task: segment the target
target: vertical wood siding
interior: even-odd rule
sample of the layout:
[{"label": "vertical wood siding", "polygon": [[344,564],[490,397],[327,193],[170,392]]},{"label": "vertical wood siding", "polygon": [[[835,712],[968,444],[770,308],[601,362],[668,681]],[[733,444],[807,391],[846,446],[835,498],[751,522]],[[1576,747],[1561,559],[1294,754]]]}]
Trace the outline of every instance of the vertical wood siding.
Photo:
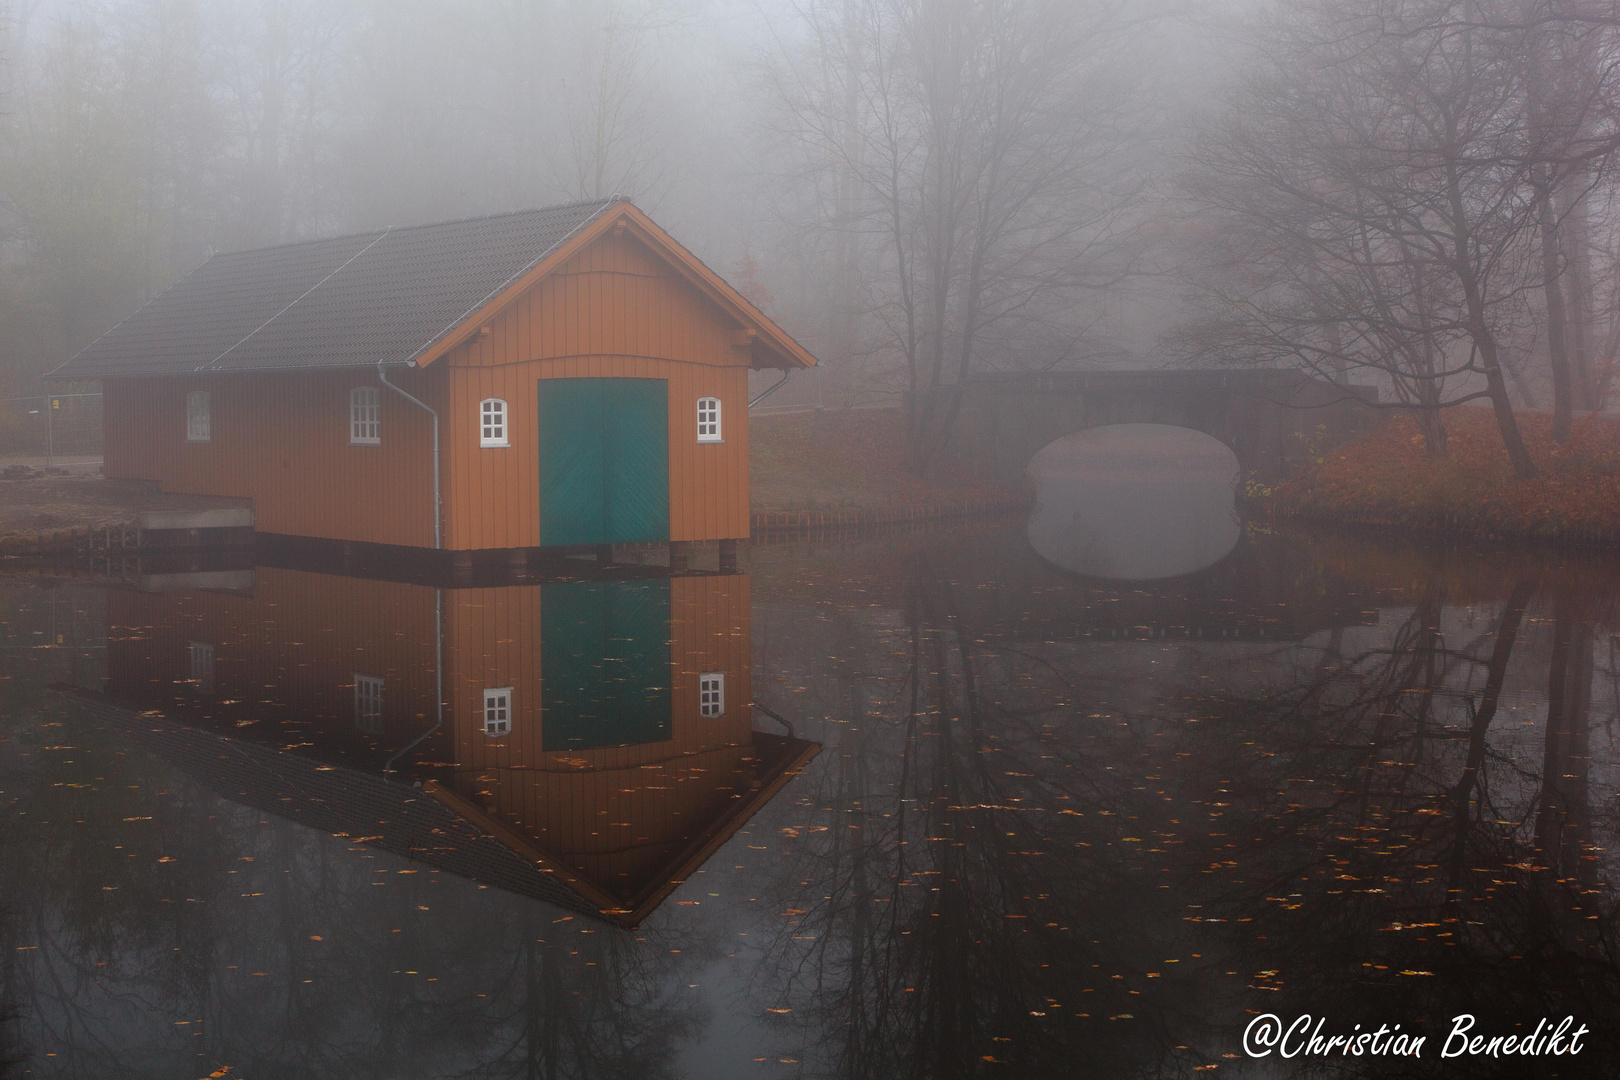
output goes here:
[{"label": "vertical wood siding", "polygon": [[[540,525],[536,383],[543,378],[622,377],[666,379],[669,383],[670,540],[691,541],[746,537],[749,533],[747,395],[748,349],[732,343],[736,327],[705,297],[633,238],[605,236],[516,300],[489,324],[490,333],[452,351],[442,363],[451,368],[447,447],[448,483],[446,547],[461,549],[530,547],[539,545]],[[479,447],[479,402],[494,396],[508,401],[509,447]],[[724,443],[696,443],[696,402],[707,395],[721,399]]]},{"label": "vertical wood siding", "polygon": [[[748,494],[747,369],[699,366],[639,357],[592,356],[452,370],[447,439],[446,547],[456,549],[539,547],[541,522],[536,385],[540,378],[627,377],[668,379],[670,539],[684,542],[748,536],[750,529]],[[493,396],[508,402],[509,447],[481,448],[478,442],[480,401]],[[696,442],[696,402],[707,395],[721,399],[724,443]]]},{"label": "vertical wood siding", "polygon": [[[457,591],[446,594],[448,654],[456,762],[452,788],[535,841],[539,847],[620,896],[627,885],[638,887],[683,843],[727,810],[752,753],[750,607],[747,576],[671,578],[671,633],[672,738],[639,746],[545,753],[542,749],[541,711],[544,672],[538,670],[542,618],[539,586]],[[489,738],[482,733],[482,688],[513,686],[513,730],[507,738]],[[726,713],[721,718],[701,718],[698,705],[698,675],[710,671],[726,672]]]},{"label": "vertical wood siding", "polygon": [[[445,732],[425,754],[453,762],[451,788],[604,890],[627,901],[664,882],[694,843],[749,795],[758,767],[752,735],[750,587],[747,576],[671,578],[670,634],[671,738],[641,746],[546,753],[542,751],[541,585],[443,591]],[[115,590],[108,595],[110,693],[124,701],[171,709],[176,700],[234,736],[272,735],[279,744],[366,767],[430,727],[435,717],[435,590],[424,587],[260,567],[252,596],[193,591],[157,595]],[[356,671],[384,679],[386,730],[378,740],[355,726],[353,676]],[[512,686],[513,729],[505,739],[482,734],[483,688]],[[214,692],[204,697],[191,689],[188,644],[196,640],[214,646]],[[699,715],[698,674],[717,670],[726,674],[726,712],[720,718]]]},{"label": "vertical wood siding", "polygon": [[[538,547],[540,531],[536,385],[539,379],[581,377],[661,378],[669,382],[670,539],[691,542],[749,535],[747,393],[750,346],[736,343],[738,328],[721,310],[632,236],[608,234],[507,306],[488,326],[424,371],[393,370],[389,378],[440,411],[446,549]],[[377,383],[374,369],[347,372],[301,372],[110,380],[105,383],[107,476],[160,481],[168,491],[252,498],[260,531],[381,543],[433,546],[429,416]],[[349,390],[360,385],[378,387],[382,413],[382,446],[349,446]],[[493,396],[508,402],[509,447],[480,448],[479,402]],[[211,442],[189,444],[185,438],[185,394],[200,388],[211,392]],[[703,396],[722,400],[723,443],[696,443],[696,402]]]},{"label": "vertical wood siding", "polygon": [[[108,380],[105,386],[106,468],[108,477],[160,481],[166,491],[253,499],[258,530],[314,537],[431,547],[433,543],[431,421],[429,415],[378,383],[375,368],[355,371]],[[363,386],[379,390],[381,445],[349,445],[350,389]],[[391,371],[389,379],[441,410],[446,375],[432,369],[421,373]],[[186,441],[186,396],[195,389],[210,393],[211,440],[203,444]]]},{"label": "vertical wood siding", "polygon": [[[179,700],[229,730],[236,724],[275,720],[300,728],[299,741],[331,755],[390,753],[430,727],[435,719],[434,589],[419,586],[259,567],[252,595],[236,595],[200,590],[151,594],[116,589],[108,591],[108,692],[117,699],[163,708]],[[353,674],[357,672],[384,680],[383,734],[377,739],[355,726]],[[214,649],[214,693],[203,696],[190,687],[189,642],[209,643]]]}]

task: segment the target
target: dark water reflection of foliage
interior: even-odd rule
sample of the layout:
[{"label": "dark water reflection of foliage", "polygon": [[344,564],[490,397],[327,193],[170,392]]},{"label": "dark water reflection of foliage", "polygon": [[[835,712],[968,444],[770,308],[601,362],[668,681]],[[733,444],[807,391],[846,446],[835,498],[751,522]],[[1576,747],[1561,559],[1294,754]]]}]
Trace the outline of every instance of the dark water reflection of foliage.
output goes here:
[{"label": "dark water reflection of foliage", "polygon": [[[1241,1026],[1257,1012],[1330,1017],[1329,1032],[1398,1024],[1430,1035],[1423,1059],[1267,1062],[1284,1075],[1520,1075],[1524,1062],[1438,1058],[1453,1015],[1474,1013],[1477,1033],[1522,1034],[1569,1014],[1593,1027],[1583,1057],[1552,1064],[1557,1075],[1604,1075],[1620,1047],[1606,1019],[1620,1013],[1614,894],[1614,595],[1602,578],[1567,567],[1421,552],[1358,575],[1342,548],[1308,559],[1289,602],[1330,616],[1304,640],[1161,646],[1166,630],[1192,634],[1199,603],[1163,594],[1159,624],[1107,627],[1078,615],[1100,599],[1084,582],[1024,578],[1021,606],[995,594],[1019,573],[992,540],[977,554],[918,550],[909,561],[902,617],[880,631],[854,609],[829,613],[819,652],[855,658],[827,711],[855,718],[809,797],[827,816],[786,877],[816,887],[802,923],[784,928],[760,977],[802,1027],[794,1053],[824,1053],[825,1074],[846,1077],[1066,1074],[1082,1060],[1092,1076],[1166,1076],[1233,1068]],[[1344,625],[1333,596],[1382,605]],[[1066,642],[1054,636],[1054,607],[1073,616]],[[1232,620],[1243,602],[1221,594],[1218,614]],[[1144,701],[1137,680],[1157,684]]]},{"label": "dark water reflection of foliage", "polygon": [[[755,693],[826,749],[669,907],[629,934],[268,817],[190,787],[118,738],[37,692],[46,680],[94,671],[94,640],[61,671],[0,671],[0,801],[9,816],[0,838],[0,1002],[21,1010],[0,1036],[36,1075],[245,1075],[645,1077],[720,1074],[719,1057],[776,1074],[850,1078],[1056,1077],[1605,1075],[1620,1052],[1620,957],[1616,957],[1616,640],[1620,579],[1606,564],[1255,534],[1210,573],[1141,589],[1077,580],[1026,552],[1018,529],[753,550]],[[1423,1059],[1243,1060],[1241,1029],[1261,1012],[1329,1017],[1331,1031],[1395,1022],[1430,1036]],[[1570,1013],[1592,1027],[1582,1057],[1558,1062],[1440,1061],[1437,1046],[1459,1012],[1475,1013],[1479,1031],[1513,1034]],[[12,623],[41,618],[38,598],[9,594]],[[87,628],[96,626],[94,590],[79,590]]]},{"label": "dark water reflection of foliage", "polygon": [[[32,670],[33,691],[7,701],[2,789],[9,820],[0,835],[0,896],[10,908],[0,924],[0,1001],[12,1015],[0,1024],[0,1057],[39,1076],[202,1076],[228,1066],[228,1076],[658,1077],[672,1075],[672,1049],[702,1028],[703,1009],[666,992],[672,977],[708,958],[704,943],[681,931],[628,935],[237,806],[190,784],[38,687],[56,672]],[[13,593],[10,622],[25,620],[42,596]],[[54,594],[60,605],[95,604],[93,592]],[[0,688],[22,686],[16,663]],[[39,653],[35,662],[67,662],[68,655]]]}]

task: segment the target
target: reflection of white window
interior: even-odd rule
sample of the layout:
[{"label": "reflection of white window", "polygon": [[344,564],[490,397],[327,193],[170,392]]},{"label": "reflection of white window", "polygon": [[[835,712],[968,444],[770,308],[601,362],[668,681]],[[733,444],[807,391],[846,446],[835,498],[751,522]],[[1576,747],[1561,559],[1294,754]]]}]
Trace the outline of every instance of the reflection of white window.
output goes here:
[{"label": "reflection of white window", "polygon": [[724,692],[725,673],[717,672],[709,672],[700,674],[700,716],[707,718],[715,718],[723,716],[725,711]]},{"label": "reflection of white window", "polygon": [[495,737],[509,734],[511,730],[511,708],[512,686],[503,688],[487,688],[483,690],[484,706],[484,720],[483,729],[486,736]]},{"label": "reflection of white window", "polygon": [[195,692],[204,695],[212,695],[215,687],[214,678],[214,645],[191,640],[188,644],[188,653],[190,681]]},{"label": "reflection of white window", "polygon": [[380,407],[378,390],[373,387],[362,387],[351,390],[350,441],[351,445],[380,445]]},{"label": "reflection of white window", "polygon": [[480,447],[505,447],[509,445],[507,433],[507,404],[503,399],[491,398],[482,401],[480,407]]},{"label": "reflection of white window", "polygon": [[210,396],[209,391],[193,391],[188,393],[186,405],[186,422],[187,442],[207,442],[211,440]]},{"label": "reflection of white window", "polygon": [[384,679],[355,673],[354,678],[354,702],[355,724],[358,729],[369,734],[378,735],[383,734],[384,722]]},{"label": "reflection of white window", "polygon": [[721,404],[719,398],[705,397],[699,399],[697,405],[697,442],[722,442],[721,425]]}]

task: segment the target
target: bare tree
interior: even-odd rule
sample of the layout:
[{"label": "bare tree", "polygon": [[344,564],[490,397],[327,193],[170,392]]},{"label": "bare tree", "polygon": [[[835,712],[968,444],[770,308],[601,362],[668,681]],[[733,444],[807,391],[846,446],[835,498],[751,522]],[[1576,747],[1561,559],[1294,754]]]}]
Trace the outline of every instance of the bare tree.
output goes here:
[{"label": "bare tree", "polygon": [[[1551,80],[1530,47],[1545,47],[1546,27],[1523,21],[1523,5],[1507,0],[1328,0],[1266,25],[1260,69],[1236,93],[1224,118],[1203,136],[1191,160],[1189,188],[1200,211],[1211,212],[1208,260],[1197,288],[1203,315],[1178,334],[1185,355],[1239,362],[1290,363],[1340,379],[1350,370],[1370,372],[1394,389],[1398,402],[1418,406],[1432,453],[1444,449],[1439,409],[1482,398],[1491,402],[1510,462],[1521,479],[1537,472],[1518,425],[1509,389],[1515,350],[1523,351],[1529,289],[1558,299],[1559,256],[1544,247],[1556,192],[1575,164],[1593,168],[1613,149],[1603,138],[1580,141],[1592,126],[1584,119],[1605,90],[1589,80]],[[1549,330],[1560,362],[1568,360],[1561,302]]]},{"label": "bare tree", "polygon": [[585,50],[575,84],[566,88],[569,99],[567,121],[569,154],[556,162],[560,186],[576,199],[599,198],[614,194],[655,195],[667,184],[655,131],[657,83],[648,75],[655,62],[648,47],[650,35],[671,23],[671,17],[655,5],[629,9],[617,0],[608,0],[594,35],[596,47]]},{"label": "bare tree", "polygon": [[1606,180],[1606,165],[1615,148],[1615,115],[1620,96],[1614,64],[1619,21],[1612,10],[1578,0],[1525,0],[1519,25],[1503,27],[1504,33],[1521,32],[1525,43],[1527,125],[1533,143],[1531,177],[1538,212],[1549,367],[1554,390],[1554,438],[1563,443],[1570,436],[1574,407],[1597,407],[1589,368],[1588,341],[1590,264],[1587,255],[1587,200],[1593,186]]},{"label": "bare tree", "polygon": [[[809,7],[806,14],[817,53],[799,65],[783,64],[774,83],[787,108],[786,128],[801,150],[805,174],[833,197],[821,203],[824,228],[856,235],[875,355],[896,365],[906,397],[910,468],[924,472],[950,439],[963,381],[995,355],[1014,323],[1063,322],[1075,291],[1105,288],[1127,272],[1125,219],[1142,187],[1125,147],[1140,144],[1140,97],[1122,68],[1129,36],[1119,0],[948,0],[921,4],[892,0],[843,0]],[[1061,349],[1034,362],[1049,366],[1065,358]]]}]

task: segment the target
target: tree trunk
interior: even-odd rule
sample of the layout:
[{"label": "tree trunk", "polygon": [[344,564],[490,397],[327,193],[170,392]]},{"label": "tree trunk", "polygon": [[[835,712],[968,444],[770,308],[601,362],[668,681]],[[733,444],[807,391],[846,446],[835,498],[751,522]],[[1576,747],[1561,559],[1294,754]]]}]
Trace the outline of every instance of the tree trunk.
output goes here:
[{"label": "tree trunk", "polygon": [[1500,366],[1495,363],[1494,344],[1491,349],[1492,359],[1487,368],[1487,392],[1493,407],[1501,438],[1517,478],[1521,480],[1532,479],[1538,475],[1538,470],[1523,440]]},{"label": "tree trunk", "polygon": [[1441,409],[1436,404],[1424,403],[1417,411],[1417,417],[1421,431],[1425,441],[1425,454],[1432,459],[1445,456],[1447,445],[1447,430],[1445,426]]},{"label": "tree trunk", "polygon": [[1473,240],[1467,224],[1469,218],[1454,165],[1449,176],[1447,194],[1452,214],[1451,236],[1456,273],[1462,286],[1467,314],[1467,327],[1486,375],[1488,396],[1491,401],[1504,447],[1517,477],[1521,480],[1535,478],[1538,470],[1523,440],[1508,393],[1496,340],[1489,324],[1480,281],[1475,272],[1472,247]]},{"label": "tree trunk", "polygon": [[1592,365],[1592,278],[1589,210],[1585,195],[1586,178],[1584,172],[1575,172],[1559,188],[1557,212],[1560,248],[1565,272],[1564,287],[1567,317],[1567,336],[1576,407],[1593,412],[1601,407]]},{"label": "tree trunk", "polygon": [[1560,444],[1567,443],[1572,429],[1574,388],[1572,382],[1566,331],[1566,309],[1561,280],[1562,270],[1559,246],[1559,228],[1545,167],[1538,166],[1534,171],[1537,193],[1544,296],[1547,321],[1548,356],[1554,391],[1553,439]]}]

